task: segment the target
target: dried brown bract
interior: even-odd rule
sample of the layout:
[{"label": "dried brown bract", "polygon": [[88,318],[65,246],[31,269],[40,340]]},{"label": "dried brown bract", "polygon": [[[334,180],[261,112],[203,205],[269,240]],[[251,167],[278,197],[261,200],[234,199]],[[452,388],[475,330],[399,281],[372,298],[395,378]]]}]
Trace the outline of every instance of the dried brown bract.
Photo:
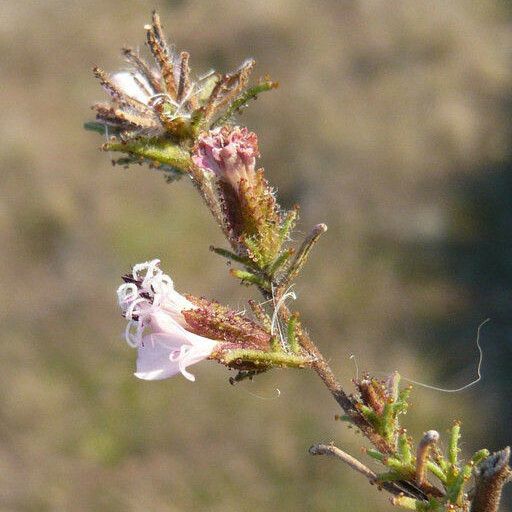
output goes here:
[{"label": "dried brown bract", "polygon": [[139,136],[154,137],[170,137],[181,141],[195,138],[203,130],[207,129],[220,120],[220,114],[224,112],[223,121],[245,106],[248,100],[255,97],[260,92],[273,88],[278,85],[266,79],[248,90],[249,78],[255,63],[252,59],[247,60],[234,72],[226,74],[211,72],[193,80],[189,64],[189,53],[185,51],[178,52],[167,43],[158,14],[154,11],[151,24],[145,26],[146,32],[146,44],[153,58],[155,65],[151,66],[137,52],[130,48],[124,48],[121,52],[132,69],[110,75],[97,66],[92,70],[111,99],[111,104],[97,103],[91,107],[96,111],[96,120],[113,134],[120,135],[123,141]]}]

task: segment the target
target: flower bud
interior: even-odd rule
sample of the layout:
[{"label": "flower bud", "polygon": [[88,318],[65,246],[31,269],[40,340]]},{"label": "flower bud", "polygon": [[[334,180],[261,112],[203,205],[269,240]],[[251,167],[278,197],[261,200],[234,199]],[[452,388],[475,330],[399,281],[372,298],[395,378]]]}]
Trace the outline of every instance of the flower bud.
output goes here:
[{"label": "flower bud", "polygon": [[193,160],[196,165],[204,170],[212,172],[222,181],[230,185],[237,194],[239,193],[239,186],[242,179],[250,186],[254,180],[256,159],[259,155],[257,136],[246,128],[224,126],[213,130],[200,137],[194,151]]}]

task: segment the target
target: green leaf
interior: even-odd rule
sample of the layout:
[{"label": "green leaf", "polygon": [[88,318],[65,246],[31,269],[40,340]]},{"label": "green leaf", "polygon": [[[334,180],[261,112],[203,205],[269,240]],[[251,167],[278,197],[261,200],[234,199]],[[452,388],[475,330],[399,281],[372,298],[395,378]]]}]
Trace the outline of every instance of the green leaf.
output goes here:
[{"label": "green leaf", "polygon": [[243,282],[257,285],[263,289],[267,291],[271,291],[271,284],[264,278],[260,276],[254,274],[250,272],[239,269],[231,269],[230,272],[231,274],[239,279]]},{"label": "green leaf", "polygon": [[402,461],[406,464],[410,464],[412,461],[412,456],[409,441],[405,432],[399,436],[398,441],[398,448]]},{"label": "green leaf", "polygon": [[394,432],[395,423],[394,416],[394,408],[392,403],[385,403],[381,418],[381,423],[383,431],[384,437],[388,440],[392,439]]},{"label": "green leaf", "polygon": [[427,461],[426,464],[427,469],[438,478],[441,482],[446,483],[447,477],[446,475],[439,465],[431,461]]},{"label": "green leaf", "polygon": [[190,153],[180,146],[166,139],[152,138],[138,138],[128,141],[117,141],[108,142],[102,146],[104,150],[122,152],[142,157],[151,161],[170,166],[183,173],[187,172],[192,162],[191,163]]},{"label": "green leaf", "polygon": [[85,130],[92,131],[96,132],[102,135],[104,135],[108,132],[106,126],[102,123],[91,121],[93,122],[87,122],[82,125]]},{"label": "green leaf", "polygon": [[240,256],[228,250],[211,246],[210,248],[212,252],[213,252],[230,260],[243,264],[247,266],[252,266],[253,262],[249,258]]},{"label": "green leaf", "polygon": [[403,462],[398,459],[394,457],[388,457],[385,461],[385,465],[398,472],[402,474],[408,472],[409,468],[404,465]]},{"label": "green leaf", "polygon": [[385,455],[378,451],[378,450],[370,448],[371,449],[367,449],[366,452],[368,455],[369,456],[380,462],[384,462],[385,458]]},{"label": "green leaf", "polygon": [[286,241],[288,237],[290,232],[295,225],[296,221],[298,217],[298,207],[296,207],[288,211],[284,220],[280,227],[280,231],[279,235],[282,243]]},{"label": "green leaf", "polygon": [[217,126],[221,126],[230,120],[234,113],[246,107],[247,102],[252,99],[256,99],[258,94],[275,88],[279,85],[275,82],[267,80],[248,89],[238,96],[230,105],[223,116],[219,118],[212,124],[212,128]]},{"label": "green leaf", "polygon": [[458,444],[460,437],[460,424],[457,422],[455,422],[451,430],[450,442],[449,447],[449,460],[452,465],[455,466],[457,465],[459,449]]},{"label": "green leaf", "polygon": [[381,418],[376,414],[374,410],[367,406],[363,404],[358,404],[358,407],[361,413],[368,422],[382,435],[382,429]]},{"label": "green leaf", "polygon": [[401,480],[403,480],[403,476],[398,473],[394,471],[388,471],[390,472],[382,473],[378,474],[378,480],[382,482],[395,482]]},{"label": "green leaf", "polygon": [[406,509],[413,510],[420,510],[417,506],[420,502],[412,498],[404,496],[397,496],[392,499],[393,506],[394,505],[399,506]]},{"label": "green leaf", "polygon": [[489,450],[485,449],[481,449],[475,453],[471,459],[474,465],[478,465],[483,460],[488,457],[490,453]]},{"label": "green leaf", "polygon": [[268,269],[268,273],[271,277],[277,272],[285,265],[289,258],[293,255],[294,251],[292,248],[286,250],[277,257],[271,264]]}]

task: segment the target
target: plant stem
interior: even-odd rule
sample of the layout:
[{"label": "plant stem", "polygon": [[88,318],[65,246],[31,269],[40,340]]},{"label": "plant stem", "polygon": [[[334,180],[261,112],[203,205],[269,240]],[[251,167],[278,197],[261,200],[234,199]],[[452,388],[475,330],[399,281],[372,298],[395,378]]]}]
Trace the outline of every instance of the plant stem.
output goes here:
[{"label": "plant stem", "polygon": [[319,444],[310,446],[309,453],[313,455],[327,455],[335,457],[349,465],[350,467],[364,476],[373,484],[375,483],[389,492],[397,496],[403,494],[403,490],[396,484],[389,482],[379,482],[377,475],[372,470],[356,459],[342,450],[333,445]]},{"label": "plant stem", "polygon": [[[345,392],[329,365],[318,348],[303,329],[299,329],[297,334],[301,345],[314,359],[312,367],[321,379],[336,401],[344,411],[354,425],[360,429],[361,431],[380,452],[391,454],[395,451],[393,446],[377,433],[355,407],[353,402]],[[284,304],[280,309],[279,314],[284,323],[288,323],[292,314]],[[279,300],[278,296],[275,300]]]}]

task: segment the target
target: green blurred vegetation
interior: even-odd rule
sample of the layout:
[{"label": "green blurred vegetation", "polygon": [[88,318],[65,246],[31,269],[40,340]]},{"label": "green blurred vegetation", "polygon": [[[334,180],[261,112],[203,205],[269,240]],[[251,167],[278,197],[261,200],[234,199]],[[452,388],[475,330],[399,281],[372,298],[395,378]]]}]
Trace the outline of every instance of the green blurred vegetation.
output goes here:
[{"label": "green blurred vegetation", "polygon": [[479,386],[455,396],[416,388],[407,424],[415,434],[434,427],[445,433],[453,417],[463,420],[463,447],[467,454],[484,446],[494,450],[510,443],[512,334],[512,164],[510,148],[512,14],[508,2],[485,0],[369,0],[157,1],[136,0],[6,1],[0,19],[2,86],[0,233],[2,343],[0,413],[0,509],[7,511],[256,511],[391,510],[384,497],[335,461],[307,456],[310,443],[333,440],[356,456],[363,441],[333,419],[337,407],[312,373],[276,371],[231,388],[226,370],[209,363],[198,367],[196,385],[178,378],[158,383],[138,382],[132,375],[135,354],[122,341],[123,324],[113,295],[121,274],[138,261],[160,256],[179,289],[242,307],[248,292],[227,275],[224,261],[207,250],[210,244],[222,245],[221,236],[187,180],[167,186],[159,172],[137,167],[127,171],[109,166],[109,155],[96,150],[102,139],[81,129],[83,121],[92,118],[87,105],[104,97],[90,70],[95,63],[113,71],[123,65],[118,50],[123,44],[142,45],[151,9],[157,7],[170,37],[192,53],[193,72],[234,69],[248,55],[258,59],[257,74],[269,73],[282,87],[253,103],[241,121],[259,133],[263,163],[285,206],[302,203],[301,231],[322,220],[330,226],[296,288],[307,325],[349,388],[354,369],[348,355],[354,353],[361,368],[377,371],[400,370],[405,376],[447,387],[462,385],[473,378],[477,356],[474,341],[478,324],[489,316],[493,321],[483,330],[484,380]]}]

